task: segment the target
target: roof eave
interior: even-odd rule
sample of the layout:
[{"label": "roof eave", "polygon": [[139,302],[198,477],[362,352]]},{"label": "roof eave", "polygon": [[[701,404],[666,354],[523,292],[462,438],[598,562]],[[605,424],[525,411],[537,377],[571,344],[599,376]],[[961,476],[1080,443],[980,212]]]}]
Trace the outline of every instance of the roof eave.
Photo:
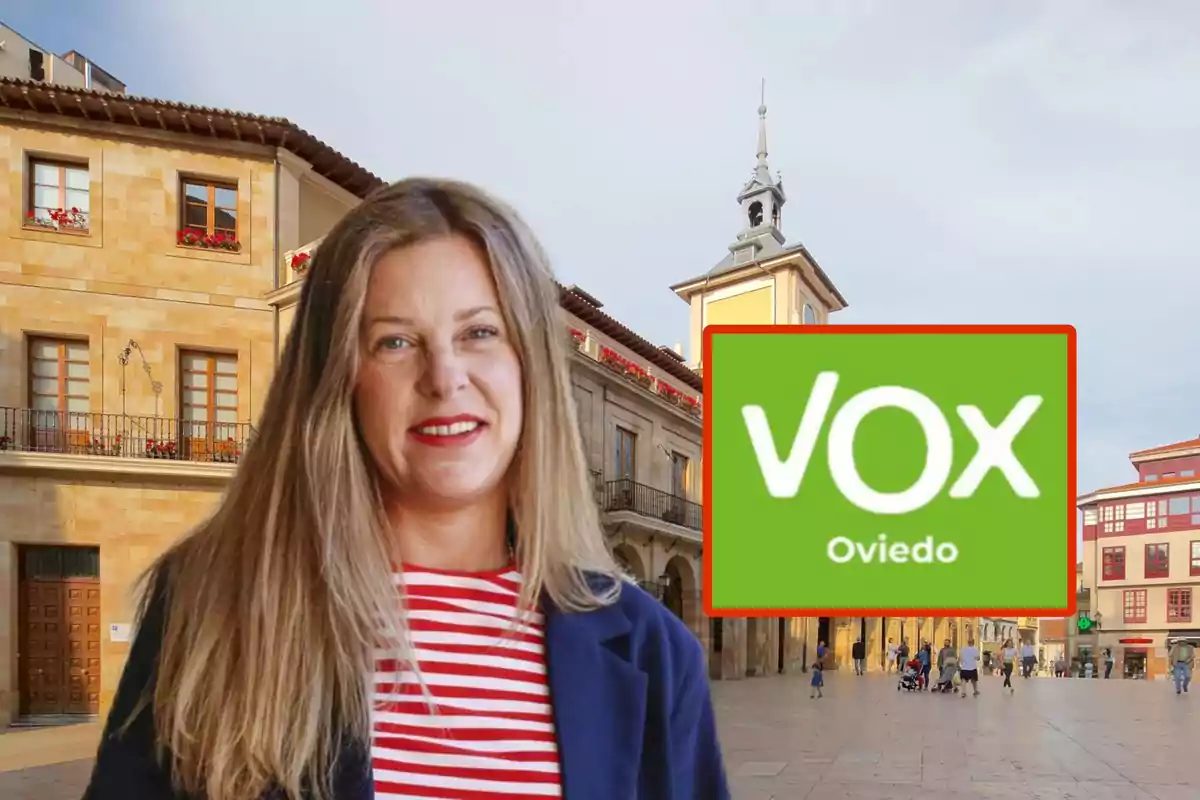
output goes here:
[{"label": "roof eave", "polygon": [[687,303],[697,291],[705,289],[714,281],[725,282],[733,282],[733,276],[737,276],[744,270],[754,269],[771,271],[793,263],[796,255],[802,255],[806,263],[812,267],[815,276],[836,303],[836,307],[831,307],[830,312],[839,311],[849,307],[849,303],[805,246],[799,245],[792,251],[739,265],[738,269],[715,276],[706,273],[674,284],[668,288]]},{"label": "roof eave", "polygon": [[91,123],[189,137],[198,141],[240,142],[286,149],[313,166],[314,171],[358,197],[363,197],[385,184],[383,180],[286,118],[265,116],[124,94],[51,84],[17,78],[0,77],[0,106],[18,113],[73,121],[77,124]]}]

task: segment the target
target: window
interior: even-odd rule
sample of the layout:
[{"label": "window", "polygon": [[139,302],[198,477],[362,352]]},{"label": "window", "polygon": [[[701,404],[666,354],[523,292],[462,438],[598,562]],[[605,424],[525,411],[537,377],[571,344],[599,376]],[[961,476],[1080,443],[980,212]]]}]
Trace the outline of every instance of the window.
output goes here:
[{"label": "window", "polygon": [[1103,548],[1102,555],[1102,580],[1123,580],[1125,576],[1125,546]]},{"label": "window", "polygon": [[1161,500],[1156,503],[1152,501],[1146,503],[1146,526],[1148,530],[1167,527],[1167,518],[1168,500]]},{"label": "window", "polygon": [[1167,622],[1191,622],[1192,616],[1192,590],[1188,588],[1168,589],[1167,598]]},{"label": "window", "polygon": [[1125,590],[1123,594],[1123,602],[1124,622],[1129,623],[1144,623],[1146,619],[1146,603],[1147,589],[1135,589],[1133,590]]},{"label": "window", "polygon": [[1125,515],[1127,520],[1139,520],[1144,518],[1145,514],[1145,503],[1139,501],[1126,504],[1125,509]]},{"label": "window", "polygon": [[616,431],[616,478],[621,479],[636,479],[636,434],[619,426]]},{"label": "window", "polygon": [[1170,498],[1168,502],[1168,515],[1187,515],[1190,511],[1190,498],[1186,496]]},{"label": "window", "polygon": [[29,371],[30,405],[37,420],[37,428],[58,427],[57,420],[65,413],[86,413],[90,411],[90,394],[89,389],[90,367],[87,341],[43,338],[34,338],[29,341]]},{"label": "window", "polygon": [[1165,543],[1158,543],[1145,545],[1145,578],[1164,578],[1169,576],[1169,545]]},{"label": "window", "polygon": [[90,202],[90,180],[87,166],[73,163],[44,160],[30,160],[29,206],[26,224],[63,231],[86,232],[89,228]]},{"label": "window", "polygon": [[671,456],[672,472],[672,481],[671,485],[672,495],[679,498],[687,498],[688,488],[690,473],[690,458],[678,452],[672,452]]},{"label": "window", "polygon": [[1190,576],[1200,576],[1200,541],[1193,540],[1190,544]]},{"label": "window", "polygon": [[237,359],[235,355],[185,351],[181,355],[180,390],[181,414],[185,436],[195,440],[223,442],[237,438],[236,433],[238,410],[237,375]]},{"label": "window", "polygon": [[45,53],[30,47],[28,54],[30,79],[36,81],[45,81]]},{"label": "window", "polygon": [[1180,477],[1195,477],[1195,469],[1183,469],[1179,471]]},{"label": "window", "polygon": [[1145,475],[1145,482],[1153,482],[1158,480],[1158,475],[1153,473]]},{"label": "window", "polygon": [[198,231],[207,236],[221,236],[238,242],[237,208],[238,195],[236,186],[232,185],[191,179],[184,179],[183,184],[183,202],[181,228]]},{"label": "window", "polygon": [[1083,524],[1086,526],[1096,525],[1098,521],[1098,514],[1095,508],[1084,509],[1083,516]]}]

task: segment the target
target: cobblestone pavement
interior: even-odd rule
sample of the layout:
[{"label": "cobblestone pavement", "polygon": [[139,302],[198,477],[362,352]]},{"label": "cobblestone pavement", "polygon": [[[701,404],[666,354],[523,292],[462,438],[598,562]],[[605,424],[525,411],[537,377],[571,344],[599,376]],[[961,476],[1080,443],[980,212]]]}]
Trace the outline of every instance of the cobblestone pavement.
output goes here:
[{"label": "cobblestone pavement", "polygon": [[1160,682],[1039,678],[1015,680],[1015,694],[1002,689],[1002,678],[984,677],[979,698],[897,692],[893,678],[846,675],[827,676],[826,697],[812,701],[805,676],[752,679],[714,684],[714,699],[735,800],[976,800],[1195,800],[1200,797],[1200,694],[1176,696],[1172,688]]},{"label": "cobblestone pavement", "polygon": [[[804,675],[715,683],[712,690],[735,800],[1151,800],[1196,800],[1200,795],[1200,695],[1177,697],[1166,683],[1039,678],[1016,681],[1016,694],[1002,693],[1000,678],[984,678],[980,698],[896,693],[894,680],[876,676],[829,675],[824,699],[811,700]],[[78,800],[87,782],[98,725],[0,734],[0,797],[4,800]]]}]

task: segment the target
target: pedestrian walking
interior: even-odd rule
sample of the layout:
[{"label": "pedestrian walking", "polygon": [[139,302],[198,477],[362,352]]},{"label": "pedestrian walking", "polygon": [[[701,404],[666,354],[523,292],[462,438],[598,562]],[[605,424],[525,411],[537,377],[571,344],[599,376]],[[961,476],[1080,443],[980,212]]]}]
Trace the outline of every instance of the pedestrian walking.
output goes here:
[{"label": "pedestrian walking", "polygon": [[1105,663],[1104,678],[1109,679],[1115,663],[1115,659],[1112,652],[1111,648],[1106,648],[1104,661]]},{"label": "pedestrian walking", "polygon": [[810,682],[812,689],[810,695],[810,699],[823,697],[822,688],[824,686],[823,671],[825,665],[819,660],[812,665],[812,672]]},{"label": "pedestrian walking", "polygon": [[1173,677],[1177,695],[1187,692],[1190,684],[1195,654],[1195,647],[1189,642],[1181,640],[1174,643],[1170,651],[1168,660],[1172,667]]},{"label": "pedestrian walking", "polygon": [[1021,652],[1022,674],[1024,678],[1028,679],[1037,663],[1037,659],[1035,653],[1033,645],[1027,641],[1020,648]]},{"label": "pedestrian walking", "polygon": [[860,637],[856,640],[852,646],[852,656],[854,664],[855,673],[860,676],[865,674],[865,644]]},{"label": "pedestrian walking", "polygon": [[966,685],[970,682],[973,692],[973,696],[978,697],[980,693],[978,687],[978,671],[980,660],[980,652],[976,646],[973,638],[969,638],[967,646],[962,649],[959,659],[960,673],[962,684],[962,696],[966,698]]},{"label": "pedestrian walking", "polygon": [[1088,679],[1093,678],[1095,668],[1093,662],[1089,660],[1085,663],[1084,668],[1084,677]]},{"label": "pedestrian walking", "polygon": [[898,664],[897,657],[898,648],[892,638],[888,638],[886,656],[886,661],[884,666],[885,672],[890,673],[894,666]]},{"label": "pedestrian walking", "polygon": [[822,664],[822,668],[824,668],[826,653],[827,655],[827,649],[825,641],[819,641],[817,649],[817,659]]},{"label": "pedestrian walking", "polygon": [[910,650],[906,639],[902,639],[900,644],[896,652],[896,661],[895,661],[898,672],[902,672],[905,664],[908,662]]},{"label": "pedestrian walking", "polygon": [[1003,687],[1010,689],[1010,695],[1016,692],[1012,682],[1012,676],[1017,656],[1017,652],[1011,639],[1007,639],[1004,643],[1001,655],[1001,667],[1004,678]]},{"label": "pedestrian walking", "polygon": [[929,681],[932,664],[932,654],[931,647],[926,641],[918,651],[917,658],[920,664],[921,678],[922,678],[921,685],[923,689],[929,689]]},{"label": "pedestrian walking", "polygon": [[939,683],[943,682],[943,679],[948,666],[948,662],[952,661],[954,666],[957,667],[957,655],[952,647],[949,639],[945,639],[943,647],[939,651],[937,655],[937,667],[939,671]]}]

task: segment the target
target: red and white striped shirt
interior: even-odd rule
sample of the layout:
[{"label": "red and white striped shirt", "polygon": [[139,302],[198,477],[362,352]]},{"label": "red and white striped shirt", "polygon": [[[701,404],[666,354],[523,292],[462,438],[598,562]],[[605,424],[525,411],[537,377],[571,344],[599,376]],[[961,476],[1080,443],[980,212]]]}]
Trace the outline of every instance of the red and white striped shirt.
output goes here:
[{"label": "red and white striped shirt", "polygon": [[371,753],[375,795],[378,800],[440,799],[447,800],[508,800],[561,797],[560,770],[545,662],[543,615],[528,611],[517,617],[521,575],[511,568],[489,573],[455,573],[405,566],[403,576],[406,623],[420,674],[437,709],[433,712],[412,670],[396,671],[396,661],[382,655],[376,661]]}]

